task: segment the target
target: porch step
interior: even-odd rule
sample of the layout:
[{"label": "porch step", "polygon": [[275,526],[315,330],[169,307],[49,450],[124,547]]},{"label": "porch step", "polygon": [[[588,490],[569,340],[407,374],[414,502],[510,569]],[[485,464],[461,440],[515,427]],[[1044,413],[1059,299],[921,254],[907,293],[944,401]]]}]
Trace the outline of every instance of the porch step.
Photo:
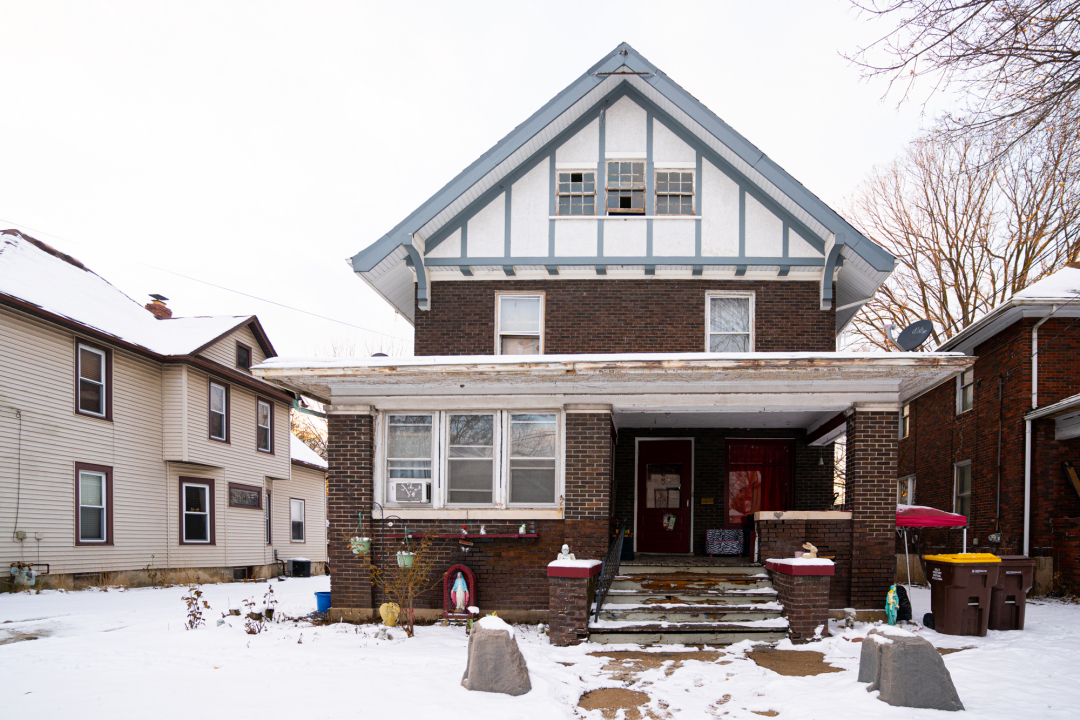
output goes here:
[{"label": "porch step", "polygon": [[782,610],[768,576],[759,565],[635,565],[621,566],[599,612],[599,620],[590,623],[590,641],[605,644],[693,644],[726,645],[747,639],[769,642],[787,638],[787,621],[781,616]]}]

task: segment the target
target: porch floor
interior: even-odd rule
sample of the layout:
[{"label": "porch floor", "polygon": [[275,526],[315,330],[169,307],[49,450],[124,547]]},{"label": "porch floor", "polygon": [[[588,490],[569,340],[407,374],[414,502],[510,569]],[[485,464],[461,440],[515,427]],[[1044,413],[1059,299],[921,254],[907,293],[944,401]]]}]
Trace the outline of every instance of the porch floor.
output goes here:
[{"label": "porch floor", "polygon": [[695,567],[708,566],[753,566],[759,564],[751,562],[749,558],[738,556],[698,556],[674,554],[658,554],[636,553],[635,560],[624,560],[620,562],[620,567],[633,566]]}]

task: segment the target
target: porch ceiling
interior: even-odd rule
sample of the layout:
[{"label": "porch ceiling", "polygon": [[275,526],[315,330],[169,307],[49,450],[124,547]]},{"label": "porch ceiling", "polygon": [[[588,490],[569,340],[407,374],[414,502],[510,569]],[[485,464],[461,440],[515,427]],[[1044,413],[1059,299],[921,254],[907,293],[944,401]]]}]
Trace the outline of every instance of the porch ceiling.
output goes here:
[{"label": "porch ceiling", "polygon": [[257,376],[335,405],[369,405],[379,409],[430,409],[482,407],[496,403],[504,407],[552,407],[580,403],[603,404],[623,412],[667,412],[760,413],[831,413],[855,405],[897,405],[971,366],[975,359],[958,353],[833,353],[729,353],[509,356],[434,356],[399,358],[301,359],[274,358],[252,369]]}]

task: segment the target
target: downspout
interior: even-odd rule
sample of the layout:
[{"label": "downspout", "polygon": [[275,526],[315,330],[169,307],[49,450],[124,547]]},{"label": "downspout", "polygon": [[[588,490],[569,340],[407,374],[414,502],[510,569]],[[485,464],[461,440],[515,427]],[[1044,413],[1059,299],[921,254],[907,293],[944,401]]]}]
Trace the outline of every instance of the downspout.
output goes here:
[{"label": "downspout", "polygon": [[[1025,420],[1025,465],[1024,498],[1023,555],[1030,557],[1031,468],[1032,462],[1032,420]],[[1031,383],[1031,409],[1037,409],[1038,405],[1038,329],[1056,313],[1057,306],[1053,305],[1050,314],[1038,321],[1032,328]]]}]

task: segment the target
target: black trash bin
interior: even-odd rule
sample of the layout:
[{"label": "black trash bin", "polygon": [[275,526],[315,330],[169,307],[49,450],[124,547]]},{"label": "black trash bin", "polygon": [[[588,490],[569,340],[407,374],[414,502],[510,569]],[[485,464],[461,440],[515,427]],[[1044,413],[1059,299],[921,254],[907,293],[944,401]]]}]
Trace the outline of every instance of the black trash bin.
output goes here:
[{"label": "black trash bin", "polygon": [[1026,610],[1026,595],[1033,585],[1034,559],[1024,556],[1000,556],[1001,565],[997,581],[992,588],[988,628],[995,630],[1023,630]]}]

